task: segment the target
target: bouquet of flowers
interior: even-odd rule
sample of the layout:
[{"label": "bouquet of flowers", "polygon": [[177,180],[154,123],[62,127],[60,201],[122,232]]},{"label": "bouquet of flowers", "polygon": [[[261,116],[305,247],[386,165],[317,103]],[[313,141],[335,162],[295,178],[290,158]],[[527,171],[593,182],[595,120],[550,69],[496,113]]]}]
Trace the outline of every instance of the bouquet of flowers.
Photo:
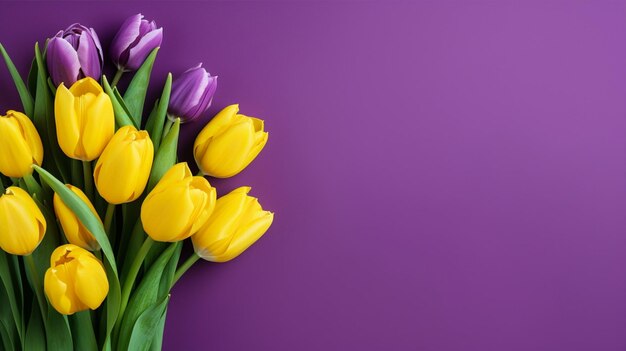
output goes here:
[{"label": "bouquet of flowers", "polygon": [[[250,187],[241,187],[220,198],[205,176],[224,178],[238,174],[260,153],[268,139],[263,120],[239,114],[239,105],[227,106],[206,124],[195,140],[193,151],[200,173],[194,176],[185,162],[176,162],[180,124],[198,120],[211,104],[218,80],[199,65],[186,71],[174,80],[168,75],[161,93],[146,117],[143,113],[152,68],[163,37],[163,30],[139,14],[126,19],[114,38],[109,53],[117,72],[110,82],[103,73],[104,54],[95,30],[75,23],[46,41],[43,47],[35,44],[35,55],[27,80],[22,79],[2,44],[0,50],[19,94],[22,107],[0,116],[0,299],[0,346],[8,350],[160,350],[170,290],[179,278],[200,258],[214,262],[224,262],[235,258],[262,236],[273,222],[273,213],[263,210],[257,199],[249,195]],[[190,238],[195,252],[186,260],[180,259],[183,240]],[[128,88],[123,91],[117,85],[122,75],[133,72]]]}]

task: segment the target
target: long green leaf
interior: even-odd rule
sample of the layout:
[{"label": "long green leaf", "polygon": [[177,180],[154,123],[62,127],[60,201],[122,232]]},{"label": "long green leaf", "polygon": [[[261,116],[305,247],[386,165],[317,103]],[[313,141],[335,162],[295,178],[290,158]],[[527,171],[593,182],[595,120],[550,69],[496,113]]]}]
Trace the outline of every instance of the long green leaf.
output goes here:
[{"label": "long green leaf", "polygon": [[81,351],[97,351],[98,347],[96,338],[89,310],[78,312],[71,316],[69,318],[74,346],[74,349]]},{"label": "long green leaf", "polygon": [[102,79],[103,85],[104,90],[110,98],[113,106],[116,123],[119,127],[130,125],[134,125],[134,121],[130,117],[126,111],[124,107],[117,98],[113,90],[109,84],[107,78],[103,75]]},{"label": "long green leaf", "polygon": [[167,295],[158,302],[144,311],[139,317],[133,328],[129,344],[128,350],[144,351],[149,350],[152,342],[155,336],[158,332],[158,326],[165,314],[169,300],[169,295]]},{"label": "long green leaf", "polygon": [[21,339],[22,334],[21,327],[22,329],[22,324],[21,307],[18,302],[18,293],[15,286],[11,272],[10,267],[9,261],[7,255],[4,251],[0,250],[0,278],[7,294],[7,298],[15,327]]},{"label": "long green leaf", "polygon": [[149,83],[152,69],[159,47],[153,49],[140,68],[138,69],[130,83],[124,95],[124,100],[130,113],[130,117],[134,120],[136,126],[141,125],[141,117],[143,113],[143,109],[145,98]]},{"label": "long green leaf", "polygon": [[0,43],[0,52],[2,55],[15,85],[17,89],[26,115],[32,118],[33,108],[33,98],[31,95],[17,69],[13,63],[4,47]]},{"label": "long green leaf", "polygon": [[[20,327],[14,323],[14,317],[12,309],[9,305],[3,302],[0,306],[0,336],[3,342],[6,346],[10,344],[13,348],[17,342],[19,345],[21,337],[18,332]],[[0,301],[7,301],[13,292],[14,291],[8,291],[4,286],[0,286]]]},{"label": "long green leaf", "polygon": [[163,130],[170,98],[172,81],[172,74],[168,72],[168,74],[162,93],[155,110],[148,119],[146,125],[146,129],[149,133],[154,145],[154,149],[158,151],[161,142]]},{"label": "long green leaf", "polygon": [[127,308],[124,314],[121,326],[117,345],[119,350],[126,350],[131,338],[131,333],[140,315],[160,299],[159,292],[159,287],[164,269],[177,247],[181,243],[174,243],[162,254],[148,271],[139,284],[131,297]]},{"label": "long green leaf", "polygon": [[46,350],[46,337],[43,323],[36,299],[33,299],[32,304],[31,313],[25,335],[25,345],[24,350],[28,351],[29,350],[37,351],[42,350]]},{"label": "long green leaf", "polygon": [[69,163],[68,159],[61,151],[57,141],[56,127],[54,117],[54,108],[52,98],[47,79],[48,79],[44,58],[39,48],[38,42],[35,45],[35,59],[37,66],[37,73],[35,103],[33,121],[42,139],[45,151],[51,150],[51,154],[45,155],[44,166],[50,169],[55,176],[59,176],[66,182],[69,178]]},{"label": "long green leaf", "polygon": [[156,154],[148,183],[146,193],[149,193],[167,171],[176,163],[177,155],[178,139],[180,128],[180,122],[177,120],[163,140],[162,144]]},{"label": "long green leaf", "polygon": [[4,348],[4,350],[16,350],[20,349],[15,346],[15,344],[14,335],[8,324],[2,319],[0,319],[0,340],[2,340],[2,344]]},{"label": "long green leaf", "polygon": [[73,347],[72,336],[69,324],[66,316],[59,314],[54,308],[49,308],[47,317],[46,330],[47,338],[46,338],[48,350],[63,351],[73,351]]}]

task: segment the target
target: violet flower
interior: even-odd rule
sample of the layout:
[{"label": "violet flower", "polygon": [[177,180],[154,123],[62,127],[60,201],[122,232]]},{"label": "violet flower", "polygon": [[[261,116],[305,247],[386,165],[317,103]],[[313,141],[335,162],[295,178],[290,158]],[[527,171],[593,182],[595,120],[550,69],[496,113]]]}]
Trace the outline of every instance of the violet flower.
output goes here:
[{"label": "violet flower", "polygon": [[93,77],[96,81],[100,79],[102,72],[103,57],[101,45],[97,35],[93,28],[88,28],[76,22],[63,31],[59,31],[48,43],[46,55],[48,70],[53,82],[57,86],[63,83],[67,86],[70,86],[78,80],[87,77]]},{"label": "violet flower", "polygon": [[211,76],[200,64],[184,72],[181,76],[174,80],[168,109],[168,116],[172,121],[177,117],[181,119],[181,123],[189,122],[195,120],[210,107],[214,95],[217,87],[217,76]]},{"label": "violet flower", "polygon": [[115,36],[110,48],[112,60],[119,70],[127,72],[136,70],[140,67],[152,50],[161,45],[163,37],[163,28],[157,28],[155,21],[146,21],[140,13],[130,17],[124,22]]}]

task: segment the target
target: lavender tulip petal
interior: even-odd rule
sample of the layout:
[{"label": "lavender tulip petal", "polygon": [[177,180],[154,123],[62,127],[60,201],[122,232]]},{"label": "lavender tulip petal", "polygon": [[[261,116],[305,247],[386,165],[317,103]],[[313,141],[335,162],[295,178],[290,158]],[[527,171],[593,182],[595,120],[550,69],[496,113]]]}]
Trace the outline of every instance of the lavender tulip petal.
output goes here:
[{"label": "lavender tulip petal", "polygon": [[127,63],[126,68],[133,70],[137,70],[145,60],[146,58],[154,48],[161,46],[163,35],[163,31],[161,27],[143,36],[136,45],[130,49],[129,54],[129,58]]},{"label": "lavender tulip petal", "polygon": [[50,74],[54,84],[58,86],[59,84],[64,83],[69,86],[76,82],[80,73],[80,63],[78,55],[70,43],[63,39],[56,36],[49,41],[47,51],[47,63]]},{"label": "lavender tulip petal", "polygon": [[89,35],[87,31],[83,31],[80,36],[78,49],[77,50],[78,56],[83,74],[97,80],[100,79],[101,73],[101,65],[100,56],[95,41],[91,35]]},{"label": "lavender tulip petal", "polygon": [[217,76],[209,77],[209,81],[208,86],[205,90],[203,95],[200,101],[197,105],[196,108],[189,113],[189,120],[185,121],[192,121],[200,117],[202,113],[208,109],[211,106],[214,95],[216,91],[217,85]]},{"label": "lavender tulip petal", "polygon": [[101,67],[104,62],[104,59],[103,52],[99,38],[97,34],[93,28],[91,28],[89,29],[92,36],[97,49],[99,55],[99,59],[101,63]]},{"label": "lavender tulip petal", "polygon": [[[139,35],[139,29],[143,15],[137,14],[126,19],[115,36],[112,43],[111,48],[110,46],[111,56],[114,61],[122,56],[123,52],[129,48]],[[119,62],[114,62],[117,64]]]}]

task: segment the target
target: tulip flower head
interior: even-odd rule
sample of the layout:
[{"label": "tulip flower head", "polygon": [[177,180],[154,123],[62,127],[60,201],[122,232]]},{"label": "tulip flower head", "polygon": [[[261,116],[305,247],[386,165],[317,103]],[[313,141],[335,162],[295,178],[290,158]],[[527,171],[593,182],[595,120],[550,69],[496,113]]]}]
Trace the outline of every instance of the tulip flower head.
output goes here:
[{"label": "tulip flower head", "polygon": [[145,231],[153,240],[167,242],[174,242],[186,239],[197,231],[207,220],[215,207],[216,197],[216,191],[204,177],[192,176],[187,163],[180,163],[173,166],[161,179],[143,202],[141,209],[141,220]]},{"label": "tulip flower head", "polygon": [[70,86],[78,80],[82,78],[89,77],[99,80],[102,72],[103,58],[101,45],[97,35],[93,28],[88,28],[82,25],[76,23],[71,25],[65,31],[59,31],[48,43],[46,54],[48,70],[55,87],[62,83]]},{"label": "tulip flower head", "polygon": [[207,175],[219,178],[225,178],[233,176],[240,172],[253,161],[267,143],[268,133],[264,131],[264,120],[239,114],[239,105],[230,105],[218,113],[203,129],[196,138],[193,149],[195,159],[200,170]]},{"label": "tulip flower head", "polygon": [[[53,204],[55,213],[59,221],[67,239],[70,243],[81,247],[88,250],[95,251],[100,249],[100,246],[93,234],[87,230],[87,229],[77,217],[71,209],[65,204],[57,193],[55,193],[53,199]],[[86,203],[96,218],[100,219],[99,215],[90,201],[80,188],[68,184],[66,186]]]},{"label": "tulip flower head", "polygon": [[172,85],[172,89],[168,109],[168,116],[173,122],[176,118],[180,118],[182,123],[190,122],[200,117],[211,105],[217,86],[217,76],[211,76],[200,64],[186,71],[179,77],[175,79]]},{"label": "tulip flower head", "polygon": [[68,315],[89,309],[95,310],[100,306],[108,294],[109,284],[103,264],[92,253],[75,245],[67,244],[59,247],[53,251],[50,260],[50,268],[46,271],[44,279],[44,290],[52,306],[61,314]]},{"label": "tulip flower head", "polygon": [[203,259],[214,262],[224,262],[234,259],[260,238],[272,224],[274,214],[268,211],[264,211],[256,198],[247,195],[251,187],[241,187],[217,200],[214,212],[204,226],[195,234],[191,238],[196,254]]},{"label": "tulip flower head", "polygon": [[18,187],[11,186],[2,194],[0,194],[0,248],[9,253],[15,255],[29,255],[36,249],[42,240],[45,234],[47,226],[45,219],[41,211],[35,202],[27,192]]},{"label": "tulip flower head", "polygon": [[115,128],[114,114],[111,100],[96,80],[88,77],[75,82],[68,90],[63,83],[58,87],[55,99],[55,117],[58,143],[62,151],[70,158],[86,161],[90,161],[98,158],[114,134]]},{"label": "tulip flower head", "polygon": [[163,28],[157,28],[156,22],[144,20],[142,14],[137,14],[128,18],[122,25],[114,38],[110,49],[112,60],[119,70],[128,71],[134,71],[138,69],[153,49],[160,46],[163,38]]},{"label": "tulip flower head", "polygon": [[22,113],[10,109],[5,116],[0,116],[0,173],[4,174],[5,176],[19,178],[32,173],[31,164],[41,165],[43,160],[43,148],[41,139],[36,129],[30,119]]},{"label": "tulip flower head", "polygon": [[93,175],[96,186],[101,196],[111,204],[127,203],[135,200],[143,193],[149,178],[154,156],[154,147],[147,131],[138,131],[132,126],[124,126],[117,131],[102,153],[96,164]]}]

